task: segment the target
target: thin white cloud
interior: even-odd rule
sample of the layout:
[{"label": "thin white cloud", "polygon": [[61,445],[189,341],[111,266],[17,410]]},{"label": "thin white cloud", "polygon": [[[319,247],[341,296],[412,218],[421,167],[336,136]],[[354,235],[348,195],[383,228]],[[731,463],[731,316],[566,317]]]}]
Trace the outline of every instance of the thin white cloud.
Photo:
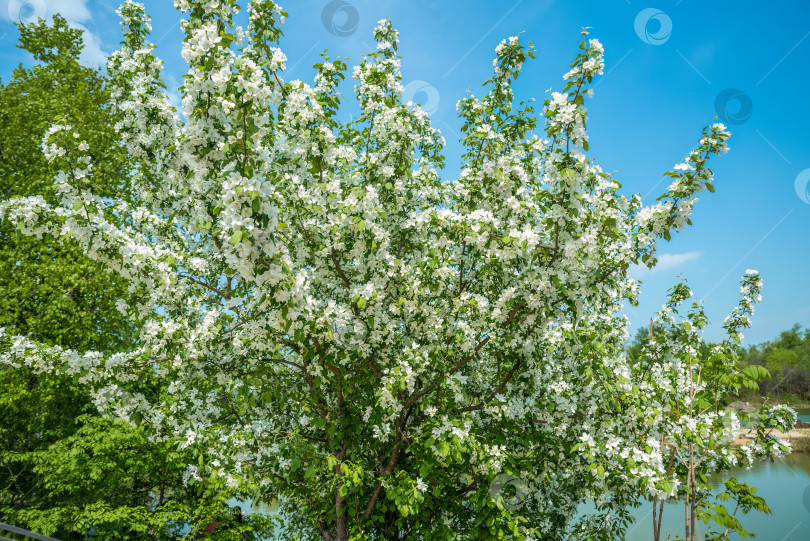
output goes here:
[{"label": "thin white cloud", "polygon": [[632,265],[629,271],[629,275],[634,278],[639,278],[659,272],[675,268],[688,262],[696,259],[702,255],[703,251],[693,251],[679,254],[662,254],[658,255],[658,264],[650,270],[647,266],[642,264],[636,265]]},{"label": "thin white cloud", "polygon": [[46,0],[48,7],[48,14],[59,13],[69,22],[80,23],[86,22],[92,19],[92,15],[88,5],[88,0]]},{"label": "thin white cloud", "polygon": [[79,58],[79,62],[84,65],[96,68],[100,67],[106,64],[108,53],[102,50],[102,44],[99,37],[80,24],[71,22],[69,26],[84,30],[83,37],[83,48]]}]

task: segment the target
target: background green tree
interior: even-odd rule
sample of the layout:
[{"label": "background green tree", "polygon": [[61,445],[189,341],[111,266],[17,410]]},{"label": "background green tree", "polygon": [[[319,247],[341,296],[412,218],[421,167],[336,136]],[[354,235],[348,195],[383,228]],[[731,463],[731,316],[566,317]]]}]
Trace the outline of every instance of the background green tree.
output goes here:
[{"label": "background green tree", "polygon": [[[51,180],[56,171],[43,157],[41,145],[45,132],[55,122],[69,123],[80,136],[96,141],[103,150],[92,153],[92,160],[101,173],[93,178],[94,187],[103,196],[127,194],[128,158],[117,141],[101,74],[77,63],[82,46],[81,31],[69,28],[65,20],[57,15],[51,28],[43,23],[20,27],[20,47],[30,52],[37,63],[30,70],[20,65],[0,90],[0,197],[42,195],[51,202],[57,197]],[[130,347],[137,332],[133,323],[119,314],[112,299],[126,292],[126,285],[120,278],[109,275],[82,253],[75,243],[59,244],[46,239],[27,238],[16,234],[5,222],[0,228],[0,286],[5,294],[0,297],[0,325],[18,332],[30,332],[46,343],[69,346],[80,350],[95,349],[114,351]]]},{"label": "background green tree", "polygon": [[743,361],[748,365],[758,365],[766,367],[772,376],[760,384],[762,394],[784,401],[799,402],[806,402],[810,397],[810,329],[803,329],[796,323],[792,328],[781,332],[777,339],[748,348]]},{"label": "background green tree", "polygon": [[[0,375],[0,521],[67,538],[93,534],[106,539],[174,539],[193,526],[201,528],[229,514],[224,502],[232,493],[215,485],[185,487],[183,476],[187,463],[206,459],[187,450],[178,450],[177,442],[154,444],[140,429],[110,415],[101,415],[84,387],[68,376],[36,374],[26,367],[15,369],[2,365]],[[92,190],[103,196],[124,196],[128,193],[128,171],[133,167],[114,130],[115,118],[107,105],[109,96],[102,73],[78,64],[83,32],[69,28],[65,20],[57,14],[50,26],[44,22],[20,26],[20,47],[33,54],[35,65],[29,69],[20,65],[7,83],[0,81],[0,199],[41,194],[51,202],[57,198],[52,182],[56,170],[44,159],[40,144],[46,131],[53,123],[70,124],[81,138],[93,143],[94,176]],[[44,343],[82,351],[93,350],[112,352],[130,349],[137,340],[138,325],[117,311],[114,299],[127,296],[128,284],[85,256],[77,244],[21,236],[5,221],[0,227],[0,326],[15,334],[30,334]],[[243,539],[270,527],[268,518],[250,517],[242,521],[225,520],[208,538]],[[157,381],[138,381],[138,391],[151,394],[165,391]]]}]

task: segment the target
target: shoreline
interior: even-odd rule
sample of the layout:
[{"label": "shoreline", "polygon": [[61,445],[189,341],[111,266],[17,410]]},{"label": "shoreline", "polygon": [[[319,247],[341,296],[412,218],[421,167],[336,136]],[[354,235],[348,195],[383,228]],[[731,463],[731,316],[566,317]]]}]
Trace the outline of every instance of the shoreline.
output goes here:
[{"label": "shoreline", "polygon": [[[807,428],[794,428],[786,433],[773,432],[773,435],[789,441],[792,446],[792,453],[810,453],[810,423],[803,425]],[[750,414],[758,410],[762,405],[764,401],[748,401],[737,399],[726,406],[740,413]],[[738,432],[731,444],[732,447],[740,447],[750,441],[752,437],[750,434],[751,430],[743,427]],[[806,410],[810,409],[810,403],[804,402],[793,403],[777,401],[774,401],[771,406],[784,405],[796,410],[802,409]]]},{"label": "shoreline", "polygon": [[[751,412],[757,410],[765,402],[762,400],[747,400],[739,398],[736,398],[725,407],[730,407],[739,411]],[[774,400],[769,402],[770,406],[783,405],[795,409],[810,409],[810,402],[803,401],[792,403],[790,401]]]},{"label": "shoreline", "polygon": [[[792,449],[791,453],[810,453],[810,428],[795,428],[786,433],[773,432],[773,436],[788,440],[791,443]],[[731,447],[740,447],[751,441],[753,437],[751,429],[742,428],[738,432],[735,438],[731,443]]]}]

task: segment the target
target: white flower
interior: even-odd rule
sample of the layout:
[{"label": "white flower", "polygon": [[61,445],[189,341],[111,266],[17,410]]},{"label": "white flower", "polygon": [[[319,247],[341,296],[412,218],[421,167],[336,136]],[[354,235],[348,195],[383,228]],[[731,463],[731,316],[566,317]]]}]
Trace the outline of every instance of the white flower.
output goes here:
[{"label": "white flower", "polygon": [[694,166],[688,163],[684,162],[685,163],[680,163],[674,166],[675,171],[676,170],[683,171],[695,170]]}]

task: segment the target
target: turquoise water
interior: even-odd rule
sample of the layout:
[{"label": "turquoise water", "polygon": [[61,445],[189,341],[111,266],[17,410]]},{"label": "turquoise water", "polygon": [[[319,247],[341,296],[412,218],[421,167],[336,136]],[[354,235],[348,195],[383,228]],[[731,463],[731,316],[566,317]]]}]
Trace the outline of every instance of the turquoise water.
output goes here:
[{"label": "turquoise water", "polygon": [[[741,482],[750,484],[758,488],[757,495],[763,497],[772,510],[772,516],[754,512],[746,516],[738,517],[744,528],[756,535],[758,541],[807,541],[810,537],[810,454],[798,454],[798,453],[772,463],[761,463],[748,470],[741,468],[731,471],[722,479],[715,479],[712,484],[716,487],[720,487],[724,479],[734,476]],[[649,541],[652,537],[652,506],[648,503],[633,511],[638,520],[626,536],[626,541]],[[684,509],[682,505],[667,505],[664,512],[662,541],[668,535],[684,537]],[[737,536],[729,536],[729,539],[741,539]]]},{"label": "turquoise water", "polygon": [[[715,487],[721,487],[724,479],[734,476],[741,482],[753,485],[758,488],[757,494],[764,498],[773,511],[772,516],[754,512],[747,516],[738,517],[745,528],[755,534],[758,541],[810,541],[810,455],[797,453],[775,462],[758,463],[749,470],[741,468],[730,471],[727,476],[712,480]],[[632,511],[638,520],[627,533],[626,541],[649,541],[652,537],[652,506],[648,503]],[[667,505],[664,510],[662,541],[669,535],[683,537],[684,510],[682,505]],[[261,505],[254,509],[249,502],[237,502],[248,513],[259,512],[272,513],[277,507]],[[734,536],[729,536],[733,541],[741,538]]]},{"label": "turquoise water", "polygon": [[238,505],[246,514],[262,513],[265,514],[272,514],[276,512],[278,508],[278,504],[269,504],[260,502],[254,506],[251,500],[241,501],[234,499],[226,501],[229,505],[234,506]]},{"label": "turquoise water", "polygon": [[806,423],[810,423],[810,408],[796,408],[797,414],[798,412],[798,417],[802,422]]},{"label": "turquoise water", "polygon": [[[276,502],[270,503],[259,502],[255,504],[250,500],[241,501],[234,498],[225,502],[232,506],[239,506],[246,515],[257,513],[267,515],[272,515],[276,513],[278,509],[278,505]],[[275,537],[267,538],[264,541],[272,541],[279,533],[277,525],[273,535]]]}]

